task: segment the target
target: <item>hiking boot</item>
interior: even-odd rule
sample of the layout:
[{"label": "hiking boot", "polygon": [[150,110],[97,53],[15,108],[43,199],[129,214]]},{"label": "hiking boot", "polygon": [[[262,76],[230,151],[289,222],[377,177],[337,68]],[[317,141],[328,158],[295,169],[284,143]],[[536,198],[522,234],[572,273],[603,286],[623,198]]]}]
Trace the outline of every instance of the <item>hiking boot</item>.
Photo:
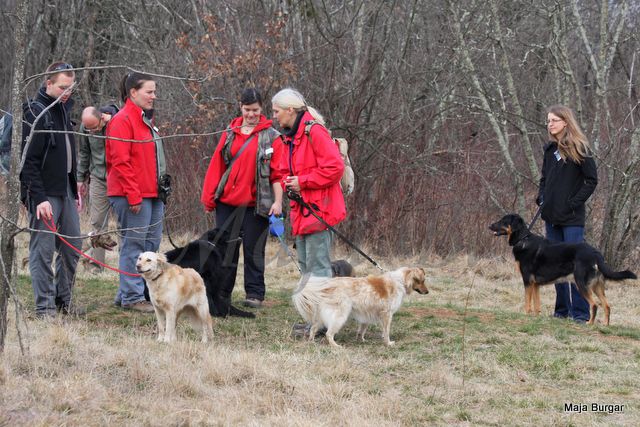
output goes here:
[{"label": "hiking boot", "polygon": [[62,304],[57,307],[57,311],[64,315],[80,317],[85,316],[87,312],[86,308],[78,306],[73,303],[68,304]]},{"label": "hiking boot", "polygon": [[262,301],[255,298],[247,298],[241,303],[246,307],[257,308],[261,308],[262,306]]},{"label": "hiking boot", "polygon": [[154,313],[155,309],[154,311],[153,305],[148,301],[144,300],[131,304],[121,304],[122,309],[136,311],[146,313]]},{"label": "hiking boot", "polygon": [[89,263],[87,269],[89,273],[93,275],[97,275],[103,272],[104,270],[105,269],[101,266],[97,264],[93,263]]}]

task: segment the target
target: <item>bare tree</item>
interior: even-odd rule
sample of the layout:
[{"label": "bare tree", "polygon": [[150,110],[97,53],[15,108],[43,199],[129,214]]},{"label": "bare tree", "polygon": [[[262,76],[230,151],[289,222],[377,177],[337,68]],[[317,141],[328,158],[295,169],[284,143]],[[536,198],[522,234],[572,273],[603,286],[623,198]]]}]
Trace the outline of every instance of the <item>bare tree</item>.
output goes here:
[{"label": "bare tree", "polygon": [[[19,200],[19,184],[17,171],[19,164],[22,131],[21,127],[22,119],[22,76],[24,75],[26,38],[28,21],[27,19],[29,2],[25,0],[19,0],[16,5],[16,17],[17,21],[14,46],[15,50],[13,73],[13,81],[11,93],[12,97],[12,112],[15,125],[13,129],[11,159],[11,172],[8,178],[8,186],[7,197],[9,201]],[[7,304],[10,297],[10,289],[15,287],[15,279],[13,271],[15,253],[14,238],[16,230],[10,222],[3,221],[1,225],[0,242],[0,293],[0,354],[4,349],[7,330]],[[15,224],[18,222],[19,204],[10,202],[7,206],[7,219]]]}]

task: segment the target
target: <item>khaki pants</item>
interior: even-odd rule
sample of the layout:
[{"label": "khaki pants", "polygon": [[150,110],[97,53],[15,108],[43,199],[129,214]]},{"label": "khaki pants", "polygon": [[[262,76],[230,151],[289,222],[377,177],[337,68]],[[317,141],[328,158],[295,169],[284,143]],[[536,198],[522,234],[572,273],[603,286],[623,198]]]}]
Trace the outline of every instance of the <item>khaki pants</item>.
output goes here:
[{"label": "khaki pants", "polygon": [[[90,209],[90,219],[93,232],[97,233],[105,231],[108,227],[108,218],[110,206],[109,200],[107,196],[107,188],[106,181],[91,175],[90,187],[89,185]],[[103,263],[105,262],[105,250],[102,248],[91,248],[87,253],[97,260]]]}]

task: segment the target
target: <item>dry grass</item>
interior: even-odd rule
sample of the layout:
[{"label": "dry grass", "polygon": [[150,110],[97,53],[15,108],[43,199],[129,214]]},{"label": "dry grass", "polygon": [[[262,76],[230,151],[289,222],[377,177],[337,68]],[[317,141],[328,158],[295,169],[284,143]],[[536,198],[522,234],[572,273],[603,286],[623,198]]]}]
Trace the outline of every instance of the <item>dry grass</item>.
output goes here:
[{"label": "dry grass", "polygon": [[[153,316],[123,312],[111,306],[117,277],[111,273],[102,273],[97,279],[81,270],[77,282],[76,298],[90,309],[86,320],[57,319],[54,323],[28,320],[29,356],[20,355],[13,318],[7,349],[0,363],[0,425],[382,425],[640,425],[639,377],[640,291],[637,281],[610,285],[608,292],[612,306],[612,327],[588,327],[550,318],[554,294],[552,287],[542,291],[544,315],[536,319],[522,314],[523,291],[508,253],[491,259],[416,257],[409,259],[386,259],[383,266],[420,265],[428,269],[430,295],[410,297],[399,311],[391,328],[397,347],[385,349],[373,330],[367,343],[355,343],[355,327],[349,323],[336,338],[345,348],[335,352],[322,341],[311,343],[290,338],[291,324],[299,319],[289,301],[299,273],[273,241],[269,246],[267,307],[257,311],[257,320],[229,319],[216,321],[213,343],[200,344],[195,333],[182,324],[178,343],[170,346],[155,342]],[[564,413],[564,403],[625,404],[624,413]],[[32,304],[28,277],[22,276],[20,293],[28,308]],[[362,263],[355,267],[360,275],[377,272],[372,266]],[[242,298],[242,280],[238,282],[235,298]],[[115,254],[107,258],[113,265]]]}]

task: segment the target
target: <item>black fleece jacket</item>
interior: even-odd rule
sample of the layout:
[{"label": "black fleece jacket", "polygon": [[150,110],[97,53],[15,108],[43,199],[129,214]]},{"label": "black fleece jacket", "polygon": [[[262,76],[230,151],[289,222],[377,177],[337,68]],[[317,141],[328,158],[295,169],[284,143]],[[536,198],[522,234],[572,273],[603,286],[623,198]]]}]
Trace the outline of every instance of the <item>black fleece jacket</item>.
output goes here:
[{"label": "black fleece jacket", "polygon": [[585,204],[595,189],[598,182],[596,165],[593,157],[586,157],[580,165],[568,159],[564,161],[556,154],[557,146],[553,141],[545,146],[542,172],[540,182],[538,200],[543,202],[541,217],[550,224],[561,226],[585,226]]},{"label": "black fleece jacket", "polygon": [[[21,200],[30,209],[47,200],[47,196],[67,197],[67,185],[71,185],[74,196],[77,200],[76,165],[76,148],[73,134],[68,134],[71,150],[71,172],[67,174],[67,156],[65,134],[61,133],[35,133],[28,147],[24,147],[35,118],[41,111],[36,103],[25,104],[24,111],[23,136],[23,146],[27,151],[23,167],[20,174],[21,188]],[[61,131],[65,130],[72,131],[73,129],[69,113],[74,103],[70,98],[65,104],[58,103],[49,110],[52,125],[49,129]],[[34,99],[47,107],[56,100],[45,93],[45,88],[41,87]],[[36,129],[41,130],[45,128],[46,114],[37,122]]]}]

